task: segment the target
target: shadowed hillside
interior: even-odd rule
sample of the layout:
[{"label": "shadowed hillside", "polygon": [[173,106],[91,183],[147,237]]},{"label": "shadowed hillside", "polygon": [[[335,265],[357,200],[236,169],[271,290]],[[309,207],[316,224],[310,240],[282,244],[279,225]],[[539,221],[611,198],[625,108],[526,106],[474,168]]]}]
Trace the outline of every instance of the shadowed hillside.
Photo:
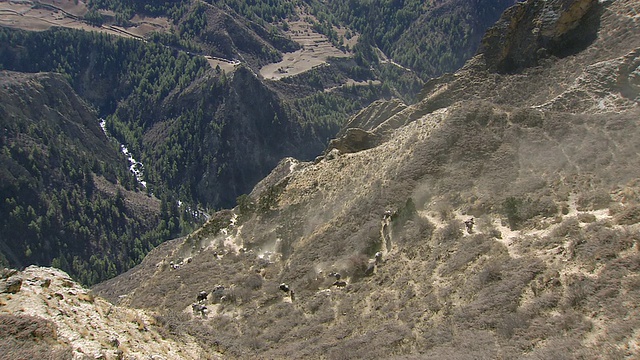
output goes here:
[{"label": "shadowed hillside", "polygon": [[[0,164],[0,193],[4,197],[0,207],[0,249],[3,265],[24,266],[28,264],[55,265],[71,273],[84,283],[91,284],[113,276],[130,268],[141,260],[148,251],[162,241],[177,235],[176,227],[180,217],[173,205],[137,191],[136,180],[129,171],[127,162],[115,143],[106,137],[95,114],[75,93],[61,75],[52,73],[26,74],[2,71],[0,75]],[[168,227],[167,222],[176,223],[174,227]]]}]

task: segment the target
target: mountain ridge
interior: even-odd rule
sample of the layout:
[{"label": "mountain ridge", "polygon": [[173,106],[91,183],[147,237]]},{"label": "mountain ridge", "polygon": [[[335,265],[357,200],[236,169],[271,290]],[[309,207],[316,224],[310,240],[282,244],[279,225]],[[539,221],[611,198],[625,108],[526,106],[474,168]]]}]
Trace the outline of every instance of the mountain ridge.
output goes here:
[{"label": "mountain ridge", "polygon": [[[164,237],[171,237],[170,232],[161,235],[154,232],[155,240],[148,239],[149,234],[159,229],[158,223],[162,220],[168,221],[167,212],[160,209],[168,204],[164,201],[135,191],[136,182],[117,144],[108,139],[101,128],[96,114],[73,90],[62,75],[53,73],[40,73],[30,74],[1,71],[0,76],[2,98],[0,105],[2,131],[0,135],[2,193],[6,196],[0,207],[4,215],[1,223],[2,252],[10,257],[9,261],[17,266],[31,263],[46,264],[53,263],[75,273],[84,282],[91,283],[131,267],[133,258],[140,257]],[[142,239],[137,244],[130,238],[132,234]],[[118,251],[123,252],[122,256],[111,256]]]},{"label": "mountain ridge", "polygon": [[[636,305],[640,295],[640,189],[639,96],[638,75],[640,38],[634,0],[594,3],[577,21],[596,28],[596,36],[561,53],[533,50],[537,58],[502,72],[486,47],[457,72],[429,82],[417,104],[376,103],[346,126],[338,145],[310,163],[287,158],[248,195],[239,199],[237,208],[218,212],[198,231],[155,248],[138,267],[94,287],[93,291],[115,303],[158,313],[168,338],[191,336],[201,346],[234,358],[464,358],[633,358],[639,356],[636,330],[640,325],[640,313]],[[525,30],[545,16],[545,9],[559,9],[583,0],[530,1],[517,5],[528,14],[521,23],[512,19],[513,27]],[[529,33],[514,32],[517,41],[530,41]],[[492,44],[505,47],[511,57],[509,41]]]}]

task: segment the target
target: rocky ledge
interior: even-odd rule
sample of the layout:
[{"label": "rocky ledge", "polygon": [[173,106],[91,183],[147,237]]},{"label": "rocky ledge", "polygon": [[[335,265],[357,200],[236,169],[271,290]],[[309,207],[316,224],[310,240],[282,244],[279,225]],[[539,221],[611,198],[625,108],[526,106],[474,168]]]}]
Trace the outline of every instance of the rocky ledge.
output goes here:
[{"label": "rocky ledge", "polygon": [[[43,353],[55,358],[94,359],[190,359],[219,358],[216,354],[210,351],[206,353],[193,339],[183,335],[165,334],[156,325],[156,319],[150,312],[116,306],[97,296],[71,279],[66,273],[58,269],[31,266],[22,271],[4,269],[0,274],[0,329],[9,329],[0,335],[0,350],[16,351],[15,347],[5,345],[20,342],[27,344],[21,347],[36,356]],[[30,357],[22,353],[14,355],[25,358]],[[13,356],[3,351],[3,355]]]}]

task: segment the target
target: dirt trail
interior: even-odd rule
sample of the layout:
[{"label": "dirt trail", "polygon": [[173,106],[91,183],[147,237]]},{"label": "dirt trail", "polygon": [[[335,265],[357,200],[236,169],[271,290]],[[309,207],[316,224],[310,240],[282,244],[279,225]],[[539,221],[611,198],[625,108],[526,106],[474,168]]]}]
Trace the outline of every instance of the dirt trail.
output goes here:
[{"label": "dirt trail", "polygon": [[[480,225],[477,218],[472,233],[482,233],[490,230],[491,227],[499,232],[502,237],[496,237],[495,240],[505,245],[511,257],[518,258],[524,254],[519,253],[515,245],[517,241],[528,237],[541,238],[549,235],[560,224],[550,224],[543,229],[532,229],[526,228],[524,229],[512,230],[506,223],[504,218],[497,214],[490,214],[484,219],[484,223],[488,219],[490,227]],[[568,204],[568,213],[564,215],[565,218],[576,217],[582,214],[589,214],[595,216],[595,221],[607,220],[612,219],[608,208],[596,210],[592,210],[578,211],[576,203],[576,194],[570,194]],[[432,211],[419,211],[418,214],[422,217],[428,220],[438,229],[445,227],[450,220],[446,221],[440,218]],[[550,257],[555,258],[557,254],[567,252],[570,244],[566,243],[559,247],[537,254],[542,257]],[[467,220],[474,217],[466,214],[462,214],[458,209],[452,212],[452,219],[458,220],[462,223]],[[464,230],[464,236],[469,236],[468,232]],[[580,223],[580,226],[585,226],[585,223]]]}]

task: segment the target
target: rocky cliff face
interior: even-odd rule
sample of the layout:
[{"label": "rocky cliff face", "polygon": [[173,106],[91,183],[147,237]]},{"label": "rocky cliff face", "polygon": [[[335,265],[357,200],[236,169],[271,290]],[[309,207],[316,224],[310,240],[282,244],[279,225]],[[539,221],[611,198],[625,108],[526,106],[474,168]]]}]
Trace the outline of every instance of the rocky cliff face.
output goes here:
[{"label": "rocky cliff face", "polygon": [[[384,104],[368,110],[372,117],[351,121],[351,129],[343,131],[342,144],[312,164],[287,160],[251,194],[242,207],[219,213],[199,231],[153,252],[140,267],[95,288],[96,292],[130,305],[170,312],[189,310],[193,302],[207,306],[207,313],[191,315],[191,334],[204,327],[216,346],[234,357],[324,357],[337,359],[370,357],[437,358],[550,358],[566,356],[619,358],[639,356],[637,339],[640,259],[638,222],[640,152],[640,113],[638,85],[640,34],[635,2],[555,1],[528,1],[508,11],[498,27],[486,36],[484,48],[457,73],[428,83],[420,102],[410,107],[389,105],[388,117],[377,117]],[[586,41],[575,40],[579,29],[594,29]],[[364,147],[358,133],[376,139]]]},{"label": "rocky cliff face", "polygon": [[539,60],[552,56],[565,56],[581,50],[594,40],[598,29],[598,13],[601,9],[597,0],[584,0],[580,1],[569,0],[544,2],[538,1],[528,1],[520,3],[506,11],[497,24],[488,30],[483,39],[480,50],[484,55],[487,62],[487,67],[492,71],[511,72],[537,64]]}]

